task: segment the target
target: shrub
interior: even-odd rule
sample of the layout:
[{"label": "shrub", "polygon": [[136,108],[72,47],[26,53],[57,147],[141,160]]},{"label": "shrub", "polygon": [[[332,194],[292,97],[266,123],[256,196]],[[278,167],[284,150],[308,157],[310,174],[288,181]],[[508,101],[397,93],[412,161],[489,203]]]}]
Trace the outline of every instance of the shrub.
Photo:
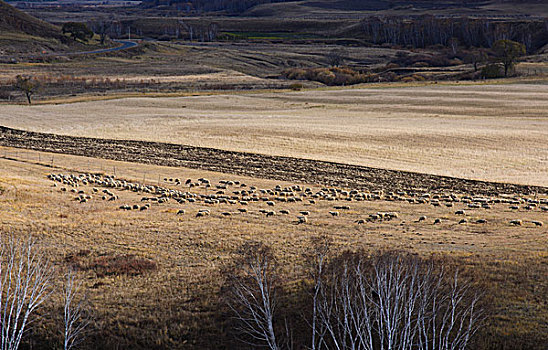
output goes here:
[{"label": "shrub", "polygon": [[304,88],[303,84],[298,83],[294,83],[290,85],[289,84],[289,88],[294,91],[299,91],[303,89]]},{"label": "shrub", "polygon": [[489,79],[498,78],[504,77],[504,72],[502,67],[498,64],[489,64],[482,68],[481,73],[481,77],[485,79]]},{"label": "shrub", "polygon": [[84,251],[68,256],[65,260],[71,264],[76,269],[84,271],[94,271],[98,277],[102,277],[116,275],[127,275],[134,276],[142,274],[148,271],[155,270],[157,267],[156,263],[147,259],[137,257],[133,255],[106,255],[93,258],[87,261],[82,261],[83,259],[90,252]]}]

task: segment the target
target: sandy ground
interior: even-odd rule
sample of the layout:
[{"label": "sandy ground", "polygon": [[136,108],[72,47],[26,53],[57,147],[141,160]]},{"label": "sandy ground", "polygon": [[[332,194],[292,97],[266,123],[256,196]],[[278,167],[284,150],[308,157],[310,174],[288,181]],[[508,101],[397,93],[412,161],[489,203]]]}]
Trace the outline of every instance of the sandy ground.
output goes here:
[{"label": "sandy ground", "polygon": [[392,88],[348,89],[277,93],[238,94],[173,98],[130,98],[117,100],[34,106],[4,105],[0,108],[0,125],[29,130],[81,136],[162,141],[232,150],[310,158],[385,168],[485,180],[548,186],[548,89],[546,84],[502,84],[498,85],[401,87]]}]

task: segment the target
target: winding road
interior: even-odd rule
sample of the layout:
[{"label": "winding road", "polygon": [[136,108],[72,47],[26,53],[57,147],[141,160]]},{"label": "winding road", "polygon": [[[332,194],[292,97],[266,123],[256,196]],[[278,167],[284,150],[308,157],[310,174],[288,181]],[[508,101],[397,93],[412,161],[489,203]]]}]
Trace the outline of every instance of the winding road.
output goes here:
[{"label": "winding road", "polygon": [[91,54],[98,54],[102,53],[118,51],[138,46],[139,44],[136,42],[128,40],[113,40],[114,42],[122,44],[121,46],[114,47],[89,51],[74,52],[66,53],[50,53],[43,56],[73,56]]}]

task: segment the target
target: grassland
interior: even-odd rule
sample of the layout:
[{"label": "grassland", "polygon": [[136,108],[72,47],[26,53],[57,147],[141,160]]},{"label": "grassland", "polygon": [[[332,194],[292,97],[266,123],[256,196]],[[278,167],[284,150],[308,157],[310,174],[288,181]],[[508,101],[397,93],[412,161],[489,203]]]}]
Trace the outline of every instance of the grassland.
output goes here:
[{"label": "grassland", "polygon": [[[288,267],[297,266],[312,237],[327,233],[334,241],[336,249],[400,249],[426,256],[437,255],[459,260],[463,270],[471,269],[485,284],[493,306],[491,320],[479,338],[481,348],[541,348],[546,339],[546,268],[548,260],[546,228],[533,225],[531,221],[545,220],[546,214],[538,210],[510,210],[507,204],[493,204],[491,209],[470,209],[463,203],[457,203],[452,207],[417,204],[383,199],[358,202],[332,201],[277,203],[273,210],[289,210],[291,214],[266,217],[258,209],[273,209],[261,200],[246,205],[247,213],[238,213],[240,205],[170,202],[152,205],[148,211],[121,211],[118,207],[123,204],[142,204],[140,193],[115,189],[111,190],[119,197],[115,202],[101,200],[100,195],[92,193],[92,186],[81,185],[78,189],[94,197],[84,204],[74,200],[75,193],[61,191],[62,184],[55,185],[45,177],[50,173],[77,174],[83,172],[115,174],[117,178],[144,184],[176,189],[186,188],[168,180],[206,177],[215,185],[221,180],[231,180],[266,189],[297,184],[318,191],[321,187],[314,184],[267,180],[199,170],[156,166],[5,148],[0,148],[0,231],[22,234],[31,232],[42,240],[47,253],[61,272],[76,261],[86,264],[113,256],[131,255],[157,264],[156,270],[135,275],[116,274],[104,275],[93,269],[81,271],[94,314],[93,332],[85,348],[220,348],[228,346],[227,330],[219,317],[218,293],[223,281],[220,269],[229,262],[236,248],[248,240],[259,240],[271,245],[287,270],[287,278],[298,276],[299,272]],[[398,219],[358,225],[354,222],[378,211],[396,211],[399,215]],[[295,212],[309,210],[309,223],[298,225],[295,221]],[[337,204],[351,207],[336,218],[327,213]],[[465,208],[468,224],[457,224],[461,218],[454,211]],[[212,214],[203,218],[195,217],[197,210],[208,208]],[[197,194],[211,194],[213,190],[197,187],[189,190]],[[523,226],[510,226],[508,220],[523,219]],[[442,224],[433,224],[434,217],[442,219]],[[37,332],[47,339],[55,335]],[[181,209],[187,210],[183,216],[175,214]],[[422,215],[428,217],[424,222],[416,221]],[[487,219],[486,223],[476,224],[477,219]]]},{"label": "grassland", "polygon": [[548,177],[547,119],[548,97],[545,83],[529,84],[473,85],[428,85],[416,87],[400,87],[318,90],[284,93],[235,94],[172,98],[137,98],[39,106],[3,105],[0,114],[3,126],[27,130],[47,132],[67,135],[166,142],[282,156],[314,159],[483,180],[546,186]]}]

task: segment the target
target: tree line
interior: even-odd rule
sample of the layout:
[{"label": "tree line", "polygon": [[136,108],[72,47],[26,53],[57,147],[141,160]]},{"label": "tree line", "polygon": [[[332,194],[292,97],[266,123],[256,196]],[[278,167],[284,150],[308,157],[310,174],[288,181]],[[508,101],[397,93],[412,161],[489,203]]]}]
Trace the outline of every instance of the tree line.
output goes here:
[{"label": "tree line", "polygon": [[497,40],[510,40],[519,42],[524,44],[527,52],[532,52],[548,43],[548,20],[514,21],[464,17],[458,18],[447,18],[425,15],[411,18],[392,16],[375,16],[364,19],[360,22],[361,32],[371,42],[375,44],[384,44],[401,45],[422,48],[435,45],[441,45],[447,47],[458,45],[469,47],[492,47]]}]

